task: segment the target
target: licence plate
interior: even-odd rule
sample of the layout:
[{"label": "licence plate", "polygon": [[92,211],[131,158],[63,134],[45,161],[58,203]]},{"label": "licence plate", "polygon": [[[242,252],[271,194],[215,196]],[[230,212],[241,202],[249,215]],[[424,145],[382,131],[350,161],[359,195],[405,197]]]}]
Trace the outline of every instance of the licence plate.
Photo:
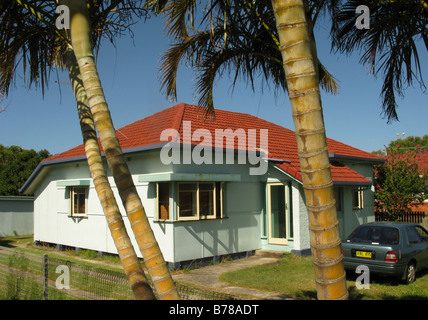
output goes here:
[{"label": "licence plate", "polygon": [[372,257],[372,252],[368,251],[356,251],[355,254],[356,257],[367,258],[371,259]]}]

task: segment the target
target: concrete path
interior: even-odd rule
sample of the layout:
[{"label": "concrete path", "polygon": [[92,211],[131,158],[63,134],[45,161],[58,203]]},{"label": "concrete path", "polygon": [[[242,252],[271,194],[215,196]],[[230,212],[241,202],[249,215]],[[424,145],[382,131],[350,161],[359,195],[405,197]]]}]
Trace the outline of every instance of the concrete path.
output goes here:
[{"label": "concrete path", "polygon": [[276,263],[281,256],[259,251],[254,256],[221,263],[204,267],[193,269],[189,272],[185,272],[173,275],[174,280],[184,281],[216,290],[217,291],[233,294],[248,295],[250,299],[283,300],[295,300],[295,298],[275,293],[240,287],[233,286],[219,280],[220,275],[227,272],[249,268],[258,265]]}]

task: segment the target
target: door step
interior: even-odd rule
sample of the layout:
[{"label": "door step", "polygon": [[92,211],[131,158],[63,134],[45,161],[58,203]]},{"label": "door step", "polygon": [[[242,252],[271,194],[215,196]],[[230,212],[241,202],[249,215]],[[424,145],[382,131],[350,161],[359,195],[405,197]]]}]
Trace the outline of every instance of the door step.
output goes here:
[{"label": "door step", "polygon": [[261,250],[256,250],[255,253],[256,256],[270,257],[273,258],[282,258],[285,253],[284,251],[270,250],[265,250],[259,249]]}]

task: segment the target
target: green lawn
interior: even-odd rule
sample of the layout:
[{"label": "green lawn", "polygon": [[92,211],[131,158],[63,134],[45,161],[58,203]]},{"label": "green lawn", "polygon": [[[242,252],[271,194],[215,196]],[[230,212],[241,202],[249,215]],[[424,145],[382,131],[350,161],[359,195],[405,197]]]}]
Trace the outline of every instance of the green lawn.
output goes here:
[{"label": "green lawn", "polygon": [[[33,245],[33,235],[23,235],[21,236],[16,236],[0,237],[0,246],[1,246],[38,254],[49,253],[50,256],[58,258],[64,258],[65,255],[68,260],[85,264],[86,261],[92,264],[95,262],[104,262],[103,267],[110,270],[115,270],[119,269],[122,270],[120,259],[118,255],[105,253],[99,256],[98,252],[91,250],[81,249],[77,251],[75,249],[67,248],[59,252],[54,245],[43,245],[39,246]],[[144,261],[140,258],[140,262],[144,265]]]},{"label": "green lawn", "polygon": [[20,236],[16,236],[0,237],[0,246],[9,247],[20,244],[31,244],[33,240],[33,235],[22,235]]},{"label": "green lawn", "polygon": [[[316,289],[314,279],[314,273],[310,257],[300,257],[293,254],[287,254],[276,263],[258,266],[242,270],[226,273],[221,276],[221,280],[237,286],[245,287],[267,291],[275,292],[304,299],[316,299]],[[376,277],[372,276],[370,279],[370,288],[360,290],[356,288],[355,280],[357,275],[348,275],[347,285],[350,295],[350,300],[379,300],[402,299],[428,299],[428,272],[418,273],[415,283],[408,285],[403,284],[399,281],[389,278]]]}]

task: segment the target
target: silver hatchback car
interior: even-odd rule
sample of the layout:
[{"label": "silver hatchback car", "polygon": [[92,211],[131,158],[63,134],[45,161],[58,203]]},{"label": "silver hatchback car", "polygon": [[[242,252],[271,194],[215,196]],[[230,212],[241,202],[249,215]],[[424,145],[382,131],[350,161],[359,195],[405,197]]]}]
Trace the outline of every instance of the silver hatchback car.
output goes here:
[{"label": "silver hatchback car", "polygon": [[408,284],[414,282],[416,278],[416,272],[428,267],[428,232],[421,225],[413,223],[383,222],[371,223],[361,225],[354,230],[346,240],[342,242],[342,247],[344,258],[344,266],[346,270],[355,271],[358,266],[364,265],[368,267],[370,273],[382,275],[389,275],[399,277]]}]

